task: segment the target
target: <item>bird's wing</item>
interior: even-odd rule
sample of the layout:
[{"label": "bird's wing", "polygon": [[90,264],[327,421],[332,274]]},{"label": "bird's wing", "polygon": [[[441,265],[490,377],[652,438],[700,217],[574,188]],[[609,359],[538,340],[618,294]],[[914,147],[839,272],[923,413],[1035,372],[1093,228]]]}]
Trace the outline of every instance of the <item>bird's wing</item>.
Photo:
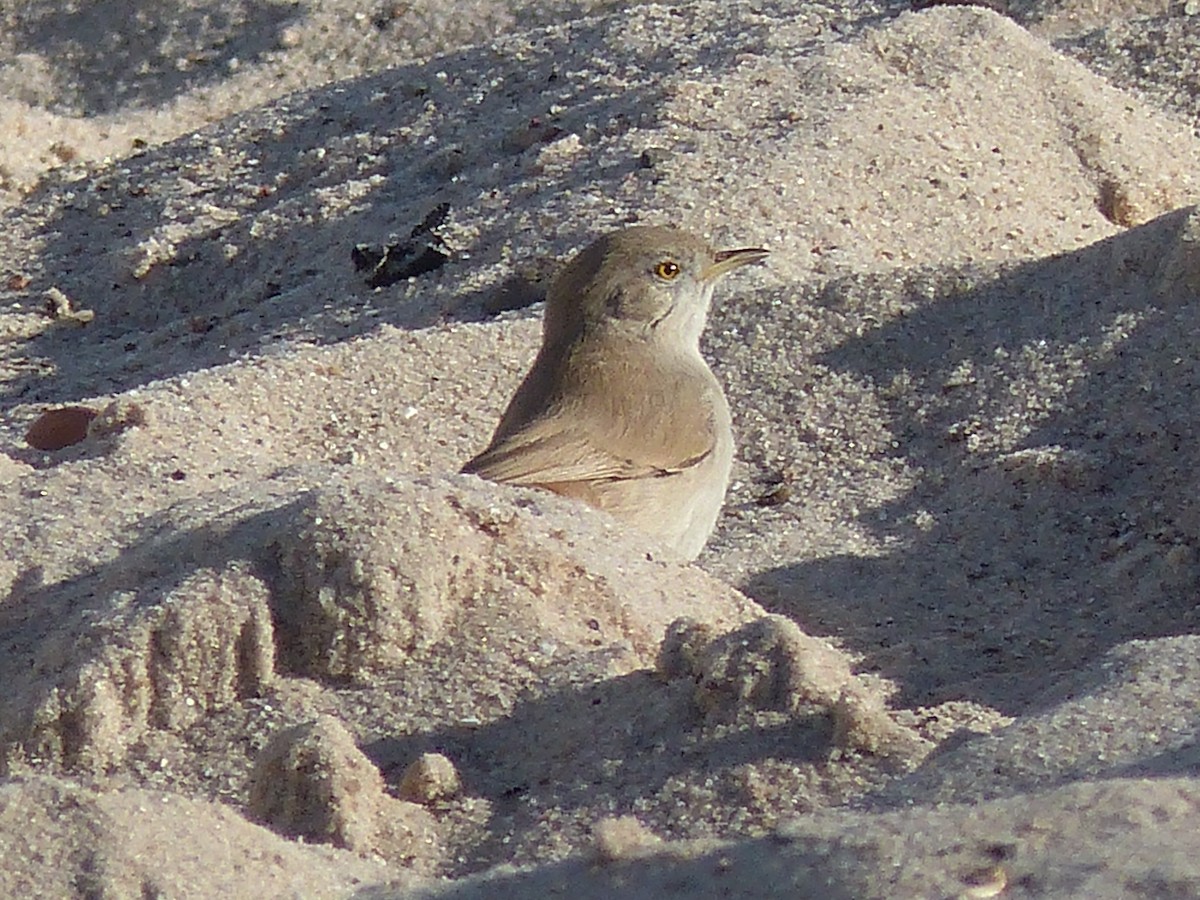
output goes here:
[{"label": "bird's wing", "polygon": [[[621,390],[615,384],[628,385],[631,375],[619,372],[613,363],[595,368],[571,391],[570,409],[558,403],[553,408],[533,411],[522,396],[529,383],[520,389],[490,446],[462,469],[497,482],[544,486],[565,494],[564,484],[660,477],[689,469],[711,455],[717,439],[716,403],[723,404],[717,384],[694,370],[660,371],[634,382],[640,385],[636,407],[631,410],[629,389]],[[586,409],[586,415],[571,412]]]},{"label": "bird's wing", "polygon": [[661,454],[646,454],[632,446],[622,447],[623,441],[592,434],[577,428],[561,428],[551,420],[539,420],[499,440],[465,465],[463,470],[497,482],[547,486],[575,482],[615,481],[668,475],[696,464],[711,451],[711,440],[695,456],[671,461],[661,458]]}]

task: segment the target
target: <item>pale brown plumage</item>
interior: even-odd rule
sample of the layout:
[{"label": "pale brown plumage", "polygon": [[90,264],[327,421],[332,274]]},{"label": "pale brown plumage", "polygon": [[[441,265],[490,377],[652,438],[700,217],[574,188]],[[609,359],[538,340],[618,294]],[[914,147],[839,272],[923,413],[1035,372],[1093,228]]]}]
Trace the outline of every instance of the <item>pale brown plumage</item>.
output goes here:
[{"label": "pale brown plumage", "polygon": [[553,282],[548,293],[541,351],[503,415],[488,447],[462,469],[494,481],[539,487],[579,499],[628,522],[690,559],[697,555],[712,530],[726,489],[733,450],[729,411],[721,387],[700,354],[699,344],[716,280],[732,269],[765,258],[766,251],[756,248],[717,252],[702,240],[680,229],[642,226],[623,229],[600,238],[574,258]]}]

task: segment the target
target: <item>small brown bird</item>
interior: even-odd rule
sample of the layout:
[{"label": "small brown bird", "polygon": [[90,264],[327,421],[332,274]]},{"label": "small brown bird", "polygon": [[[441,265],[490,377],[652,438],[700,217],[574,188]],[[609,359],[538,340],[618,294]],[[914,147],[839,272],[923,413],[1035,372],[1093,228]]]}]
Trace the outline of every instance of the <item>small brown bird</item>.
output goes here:
[{"label": "small brown bird", "polygon": [[764,259],[768,251],[758,248],[715,251],[704,240],[677,228],[634,226],[603,236],[574,257],[553,281],[548,292],[540,353],[505,411],[488,447],[461,470],[498,482],[534,486],[583,501],[637,527],[690,561],[697,556],[714,528],[727,486],[733,451],[730,411],[720,384],[700,354],[699,345],[717,279],[738,267]]}]

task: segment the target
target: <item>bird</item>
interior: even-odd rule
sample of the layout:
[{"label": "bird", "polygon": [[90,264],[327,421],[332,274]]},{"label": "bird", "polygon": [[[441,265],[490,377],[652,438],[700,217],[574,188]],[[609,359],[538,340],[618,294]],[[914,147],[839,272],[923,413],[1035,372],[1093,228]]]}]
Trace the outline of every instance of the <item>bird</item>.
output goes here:
[{"label": "bird", "polygon": [[547,294],[540,351],[501,417],[489,444],[460,470],[495,482],[534,487],[577,499],[635,527],[685,562],[696,558],[713,532],[728,484],[734,449],[730,410],[721,385],[703,357],[699,345],[717,281],[737,268],[766,259],[768,251],[759,246],[717,251],[697,235],[678,227],[635,225],[604,234],[572,258],[552,281]]}]

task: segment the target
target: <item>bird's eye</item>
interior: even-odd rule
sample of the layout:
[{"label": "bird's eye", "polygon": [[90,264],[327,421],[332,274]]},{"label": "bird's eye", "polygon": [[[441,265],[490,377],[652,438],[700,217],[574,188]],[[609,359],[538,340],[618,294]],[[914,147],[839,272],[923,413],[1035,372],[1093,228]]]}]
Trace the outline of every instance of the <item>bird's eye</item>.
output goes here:
[{"label": "bird's eye", "polygon": [[659,262],[655,268],[655,272],[658,277],[669,282],[679,276],[681,270],[679,265],[674,261],[669,259]]}]

